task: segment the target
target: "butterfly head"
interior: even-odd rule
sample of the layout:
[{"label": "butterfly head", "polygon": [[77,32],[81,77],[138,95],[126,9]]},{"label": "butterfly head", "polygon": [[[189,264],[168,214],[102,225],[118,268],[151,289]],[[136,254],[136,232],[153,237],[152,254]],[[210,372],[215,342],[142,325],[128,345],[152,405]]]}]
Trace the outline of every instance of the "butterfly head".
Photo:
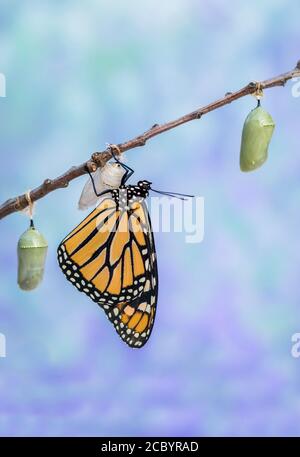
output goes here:
[{"label": "butterfly head", "polygon": [[148,180],[144,180],[142,181],[138,181],[137,185],[140,189],[148,191],[151,187],[152,182],[146,181]]},{"label": "butterfly head", "polygon": [[136,195],[144,197],[148,196],[149,191],[152,183],[146,180],[141,180],[143,181],[138,181],[137,185],[135,187],[135,191]]}]

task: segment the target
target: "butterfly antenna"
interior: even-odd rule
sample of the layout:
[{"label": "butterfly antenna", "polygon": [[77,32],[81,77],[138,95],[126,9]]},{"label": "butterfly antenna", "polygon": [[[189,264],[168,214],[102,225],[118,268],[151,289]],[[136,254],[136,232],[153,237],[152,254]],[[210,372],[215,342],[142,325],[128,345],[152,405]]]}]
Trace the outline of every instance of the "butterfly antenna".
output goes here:
[{"label": "butterfly antenna", "polygon": [[164,195],[169,196],[173,198],[177,198],[181,200],[186,200],[188,199],[183,197],[193,198],[194,196],[195,195],[191,195],[174,192],[169,192],[156,190],[152,188],[151,189],[151,190],[157,193]]}]

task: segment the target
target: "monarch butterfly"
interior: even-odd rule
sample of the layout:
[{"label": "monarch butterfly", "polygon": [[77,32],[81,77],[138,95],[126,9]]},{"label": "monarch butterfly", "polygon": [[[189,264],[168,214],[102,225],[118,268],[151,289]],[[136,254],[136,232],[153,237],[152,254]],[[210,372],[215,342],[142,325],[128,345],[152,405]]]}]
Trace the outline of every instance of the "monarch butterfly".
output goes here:
[{"label": "monarch butterfly", "polygon": [[146,180],[140,181],[135,185],[126,185],[127,181],[134,171],[115,157],[112,145],[111,151],[114,158],[125,170],[120,187],[116,189],[107,189],[98,194],[91,175],[94,191],[97,196],[109,194],[82,222],[63,239],[58,248],[58,262],[67,279],[80,291],[86,294],[103,309],[119,335],[130,347],[139,348],[143,346],[149,338],[153,327],[156,311],[158,292],[158,273],[155,246],[149,214],[144,200],[148,195],[150,189],[166,195],[174,196],[182,194],[160,192],[151,188],[152,183]]}]

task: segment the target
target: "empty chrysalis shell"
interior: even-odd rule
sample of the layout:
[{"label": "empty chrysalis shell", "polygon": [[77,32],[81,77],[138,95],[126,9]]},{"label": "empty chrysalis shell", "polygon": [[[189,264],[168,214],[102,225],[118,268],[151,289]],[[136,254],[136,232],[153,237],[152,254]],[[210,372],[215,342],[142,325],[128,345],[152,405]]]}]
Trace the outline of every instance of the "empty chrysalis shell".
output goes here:
[{"label": "empty chrysalis shell", "polygon": [[[113,189],[119,187],[123,176],[125,171],[118,163],[114,162],[112,163],[106,163],[104,167],[98,169],[92,174],[95,184],[98,195],[101,192],[110,188]],[[98,200],[98,198],[94,191],[91,179],[89,177],[83,189],[78,203],[78,207],[80,210],[84,210],[96,204]]]},{"label": "empty chrysalis shell", "polygon": [[43,278],[46,257],[48,245],[43,235],[37,230],[36,230],[33,224],[22,234],[18,242],[18,284],[21,289],[27,291],[35,289],[39,285]]},{"label": "empty chrysalis shell", "polygon": [[245,121],[243,128],[240,155],[240,169],[245,172],[254,170],[258,168],[267,160],[269,143],[270,143],[275,126],[275,124],[270,114],[260,106],[258,106],[250,112]]}]

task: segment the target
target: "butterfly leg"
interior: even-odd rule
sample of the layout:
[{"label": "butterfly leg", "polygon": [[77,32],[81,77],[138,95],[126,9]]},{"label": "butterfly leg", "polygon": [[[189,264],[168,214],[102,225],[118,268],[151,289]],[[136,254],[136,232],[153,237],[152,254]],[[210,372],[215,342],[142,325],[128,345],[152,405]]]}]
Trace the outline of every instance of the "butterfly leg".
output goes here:
[{"label": "butterfly leg", "polygon": [[123,163],[117,158],[113,150],[113,146],[110,146],[111,153],[114,159],[125,171],[125,173],[122,178],[121,185],[124,185],[131,176],[133,175],[134,171],[134,170]]}]

